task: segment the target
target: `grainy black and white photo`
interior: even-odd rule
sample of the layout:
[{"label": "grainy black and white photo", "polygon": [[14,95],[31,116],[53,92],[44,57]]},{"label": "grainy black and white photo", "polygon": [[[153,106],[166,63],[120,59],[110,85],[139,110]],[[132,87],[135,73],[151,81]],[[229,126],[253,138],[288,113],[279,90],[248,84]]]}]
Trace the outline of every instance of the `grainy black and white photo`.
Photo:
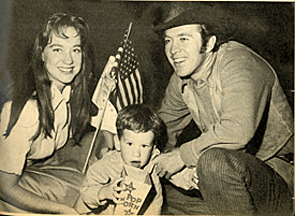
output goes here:
[{"label": "grainy black and white photo", "polygon": [[36,214],[85,215],[227,215],[290,216],[294,214],[294,1],[135,1],[77,0],[0,0],[0,215]]}]

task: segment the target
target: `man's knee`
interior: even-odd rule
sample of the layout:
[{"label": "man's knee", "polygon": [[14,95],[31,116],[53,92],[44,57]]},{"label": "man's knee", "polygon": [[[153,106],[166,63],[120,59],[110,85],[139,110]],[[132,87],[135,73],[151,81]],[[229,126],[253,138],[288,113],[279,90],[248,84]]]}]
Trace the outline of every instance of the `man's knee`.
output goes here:
[{"label": "man's knee", "polygon": [[211,148],[204,152],[200,157],[197,166],[197,173],[201,181],[202,178],[208,180],[210,179],[215,180],[222,178],[226,175],[233,174],[233,175],[240,174],[245,174],[247,169],[243,161],[241,160],[240,159],[239,154],[243,154],[242,152],[238,152],[234,150],[230,150],[221,148]]}]

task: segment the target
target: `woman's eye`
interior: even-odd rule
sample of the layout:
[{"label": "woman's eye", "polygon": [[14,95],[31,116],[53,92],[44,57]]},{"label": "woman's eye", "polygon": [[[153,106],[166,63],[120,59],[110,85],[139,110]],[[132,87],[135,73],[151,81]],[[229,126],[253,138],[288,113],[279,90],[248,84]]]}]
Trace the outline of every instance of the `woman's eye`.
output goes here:
[{"label": "woman's eye", "polygon": [[77,48],[72,51],[75,53],[81,53],[81,49]]},{"label": "woman's eye", "polygon": [[148,145],[142,145],[142,148],[146,148],[150,146]]},{"label": "woman's eye", "polygon": [[132,146],[132,143],[125,143],[129,146]]},{"label": "woman's eye", "polygon": [[59,48],[55,48],[54,50],[53,48],[53,52],[59,52],[63,51]]}]

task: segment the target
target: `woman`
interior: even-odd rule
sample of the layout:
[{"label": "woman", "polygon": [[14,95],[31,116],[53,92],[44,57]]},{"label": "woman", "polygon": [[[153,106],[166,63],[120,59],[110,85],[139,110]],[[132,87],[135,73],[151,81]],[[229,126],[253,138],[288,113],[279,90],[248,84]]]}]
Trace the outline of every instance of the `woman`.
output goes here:
[{"label": "woman", "polygon": [[[56,14],[49,18],[42,32],[38,34],[34,46],[34,50],[31,67],[31,76],[26,76],[27,82],[21,81],[14,83],[13,88],[12,101],[7,102],[3,107],[1,115],[0,130],[0,198],[10,207],[14,206],[29,212],[60,214],[78,214],[72,207],[76,200],[69,200],[69,194],[75,196],[83,180],[83,174],[69,170],[62,172],[58,169],[46,170],[46,175],[38,177],[38,181],[34,181],[33,177],[38,171],[38,161],[52,156],[56,150],[61,148],[72,139],[76,143],[80,141],[84,130],[90,119],[89,113],[90,105],[87,82],[90,74],[87,57],[88,49],[88,26],[82,18],[63,14]],[[55,178],[43,180],[43,177],[52,173],[62,178],[68,176],[71,182],[59,189],[60,182],[55,183]],[[108,63],[108,69],[113,65]],[[46,193],[42,190],[52,190]],[[62,199],[56,193],[61,193]]]}]

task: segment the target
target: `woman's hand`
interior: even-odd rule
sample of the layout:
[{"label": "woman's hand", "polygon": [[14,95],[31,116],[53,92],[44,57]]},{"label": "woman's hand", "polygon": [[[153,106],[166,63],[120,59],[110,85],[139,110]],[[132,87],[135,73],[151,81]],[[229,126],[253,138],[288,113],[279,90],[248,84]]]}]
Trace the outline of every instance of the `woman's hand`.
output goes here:
[{"label": "woman's hand", "polygon": [[114,75],[115,69],[118,65],[114,56],[110,56],[102,74],[102,78],[104,79],[104,85],[111,91],[115,90],[116,82],[114,79]]}]

